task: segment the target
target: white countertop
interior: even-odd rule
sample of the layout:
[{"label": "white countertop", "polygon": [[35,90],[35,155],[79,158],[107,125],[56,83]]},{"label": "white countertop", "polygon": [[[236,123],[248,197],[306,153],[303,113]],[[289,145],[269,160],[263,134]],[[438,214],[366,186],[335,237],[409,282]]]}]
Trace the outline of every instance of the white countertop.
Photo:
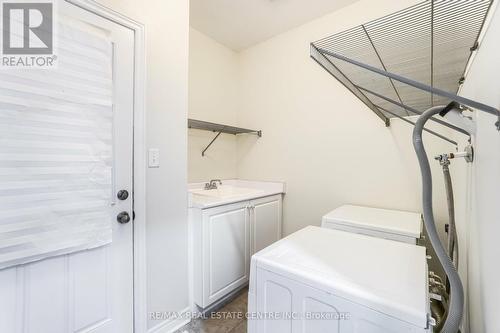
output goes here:
[{"label": "white countertop", "polygon": [[188,185],[189,196],[188,203],[188,207],[202,209],[229,204],[279,194],[285,194],[285,183],[281,182],[251,181],[247,180],[230,179],[232,180],[222,180],[222,186],[218,185],[218,190],[203,191],[206,182],[198,183],[192,183]]}]

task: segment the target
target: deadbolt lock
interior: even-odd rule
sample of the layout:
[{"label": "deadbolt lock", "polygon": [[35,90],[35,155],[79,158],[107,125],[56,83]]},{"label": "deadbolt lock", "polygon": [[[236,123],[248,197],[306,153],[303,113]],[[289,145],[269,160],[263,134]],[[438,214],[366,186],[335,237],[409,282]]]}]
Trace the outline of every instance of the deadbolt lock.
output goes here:
[{"label": "deadbolt lock", "polygon": [[117,194],[117,198],[120,200],[126,200],[128,198],[129,194],[127,190],[119,190]]}]

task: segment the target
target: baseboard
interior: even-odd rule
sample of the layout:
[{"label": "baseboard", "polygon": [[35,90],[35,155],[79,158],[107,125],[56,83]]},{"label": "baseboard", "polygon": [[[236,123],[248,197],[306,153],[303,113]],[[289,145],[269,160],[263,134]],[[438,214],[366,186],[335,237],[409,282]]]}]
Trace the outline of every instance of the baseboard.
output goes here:
[{"label": "baseboard", "polygon": [[174,332],[191,321],[190,316],[188,316],[191,308],[188,307],[180,311],[178,318],[169,319],[162,322],[151,328],[146,332],[150,333],[170,333]]},{"label": "baseboard", "polygon": [[204,309],[200,312],[204,315],[208,315],[212,312],[215,312],[234,300],[235,298],[239,296],[242,291],[243,290],[249,286],[248,282],[246,283],[222,298],[215,303]]}]

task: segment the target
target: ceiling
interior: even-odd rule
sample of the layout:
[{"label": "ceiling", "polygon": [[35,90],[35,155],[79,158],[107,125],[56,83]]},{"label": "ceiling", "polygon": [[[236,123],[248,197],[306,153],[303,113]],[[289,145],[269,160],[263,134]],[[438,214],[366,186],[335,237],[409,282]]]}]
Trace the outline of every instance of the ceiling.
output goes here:
[{"label": "ceiling", "polygon": [[240,51],[288,30],[343,7],[353,3],[358,0],[190,0],[190,19],[192,27],[233,50]]}]

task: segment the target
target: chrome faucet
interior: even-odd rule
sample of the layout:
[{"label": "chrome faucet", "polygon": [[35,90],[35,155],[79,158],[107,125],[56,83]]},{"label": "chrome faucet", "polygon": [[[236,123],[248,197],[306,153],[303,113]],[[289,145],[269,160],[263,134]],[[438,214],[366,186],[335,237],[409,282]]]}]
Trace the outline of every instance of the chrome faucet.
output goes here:
[{"label": "chrome faucet", "polygon": [[220,185],[222,185],[222,181],[218,179],[213,179],[215,180],[210,180],[210,182],[205,184],[205,190],[209,190],[216,189],[218,188],[217,183]]}]

